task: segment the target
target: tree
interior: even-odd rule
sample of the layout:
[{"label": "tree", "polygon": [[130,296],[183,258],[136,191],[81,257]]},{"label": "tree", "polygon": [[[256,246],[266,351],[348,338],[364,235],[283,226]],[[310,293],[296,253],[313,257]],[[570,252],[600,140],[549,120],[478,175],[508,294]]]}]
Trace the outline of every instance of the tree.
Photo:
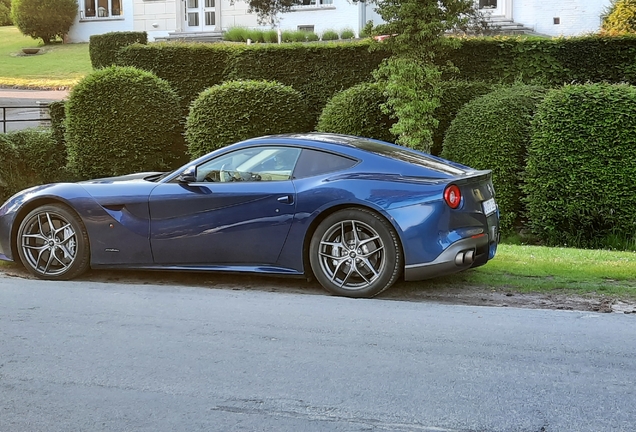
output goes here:
[{"label": "tree", "polygon": [[636,33],[636,0],[613,0],[612,2],[602,15],[602,24],[601,29],[602,33],[613,34]]},{"label": "tree", "polygon": [[444,36],[447,32],[458,29],[466,30],[477,14],[473,0],[377,0],[377,11],[384,21],[372,29],[372,35],[391,35],[380,43],[382,47],[390,52],[391,56],[383,62],[375,73],[375,78],[386,85],[387,102],[384,106],[385,111],[394,113],[398,120],[390,130],[398,137],[397,143],[430,153],[433,144],[432,135],[438,123],[433,115],[435,110],[440,104],[441,87],[440,83],[443,69],[452,69],[453,65],[438,66],[435,61],[446,51],[458,45],[458,40]]},{"label": "tree", "polygon": [[11,14],[11,0],[0,0],[0,26],[5,26],[12,25]]},{"label": "tree", "polygon": [[22,33],[35,39],[42,39],[46,45],[57,37],[63,37],[69,30],[78,12],[78,5],[77,0],[12,0],[12,18],[14,23]]}]

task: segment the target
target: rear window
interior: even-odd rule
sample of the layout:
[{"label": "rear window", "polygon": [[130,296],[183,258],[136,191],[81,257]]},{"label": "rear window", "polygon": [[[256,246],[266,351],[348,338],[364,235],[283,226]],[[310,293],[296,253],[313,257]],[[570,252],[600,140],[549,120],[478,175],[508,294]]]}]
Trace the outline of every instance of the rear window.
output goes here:
[{"label": "rear window", "polygon": [[390,158],[417,165],[443,173],[453,175],[459,175],[464,174],[468,171],[462,169],[458,166],[452,165],[441,159],[436,157],[424,154],[404,148],[396,147],[377,142],[361,139],[356,140],[352,140],[351,144],[357,148]]},{"label": "rear window", "polygon": [[304,178],[342,170],[349,168],[355,165],[357,161],[349,158],[326,152],[308,149],[303,150],[298,160],[293,174],[293,178]]}]

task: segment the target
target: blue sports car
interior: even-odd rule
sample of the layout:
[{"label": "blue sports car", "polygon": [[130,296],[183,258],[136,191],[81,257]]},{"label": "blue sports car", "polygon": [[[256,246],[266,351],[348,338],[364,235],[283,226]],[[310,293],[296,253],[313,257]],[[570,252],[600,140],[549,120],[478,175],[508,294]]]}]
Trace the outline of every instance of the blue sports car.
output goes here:
[{"label": "blue sports car", "polygon": [[245,141],[214,151],[171,173],[146,173],[74,183],[60,183],[33,187],[16,194],[0,207],[0,260],[20,261],[31,273],[42,279],[72,279],[89,268],[112,268],[246,272],[314,277],[332,294],[354,297],[373,297],[390,287],[397,279],[420,280],[480,266],[495,256],[498,240],[498,212],[489,171],[481,171],[389,143],[359,137],[318,133],[261,137]]}]

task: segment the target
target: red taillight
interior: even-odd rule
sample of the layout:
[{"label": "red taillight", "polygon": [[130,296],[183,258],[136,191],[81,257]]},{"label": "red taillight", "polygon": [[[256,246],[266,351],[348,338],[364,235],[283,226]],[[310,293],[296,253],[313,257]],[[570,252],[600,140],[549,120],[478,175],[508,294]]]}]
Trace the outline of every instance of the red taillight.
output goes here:
[{"label": "red taillight", "polygon": [[444,199],[447,204],[450,208],[455,209],[459,207],[461,200],[461,191],[457,185],[450,185],[445,188],[444,194]]}]

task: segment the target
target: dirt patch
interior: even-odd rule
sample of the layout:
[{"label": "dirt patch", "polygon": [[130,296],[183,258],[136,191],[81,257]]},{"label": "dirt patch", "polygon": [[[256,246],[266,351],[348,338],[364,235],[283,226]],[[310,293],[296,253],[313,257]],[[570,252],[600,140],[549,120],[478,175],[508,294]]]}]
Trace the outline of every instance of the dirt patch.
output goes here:
[{"label": "dirt patch", "polygon": [[[506,289],[494,290],[480,286],[442,287],[427,287],[426,282],[400,282],[377,298],[387,300],[425,302],[435,302],[447,304],[505,307],[590,311],[607,313],[612,312],[636,315],[636,301],[619,300],[610,296],[596,295],[583,296],[564,293],[521,293]],[[197,286],[215,289],[250,290],[318,295],[327,294],[316,281],[308,281],[304,279],[245,275],[176,272],[111,270],[92,270],[76,280],[109,283],[192,286]],[[16,265],[0,266],[0,272],[10,277],[34,279],[24,268]]]}]

